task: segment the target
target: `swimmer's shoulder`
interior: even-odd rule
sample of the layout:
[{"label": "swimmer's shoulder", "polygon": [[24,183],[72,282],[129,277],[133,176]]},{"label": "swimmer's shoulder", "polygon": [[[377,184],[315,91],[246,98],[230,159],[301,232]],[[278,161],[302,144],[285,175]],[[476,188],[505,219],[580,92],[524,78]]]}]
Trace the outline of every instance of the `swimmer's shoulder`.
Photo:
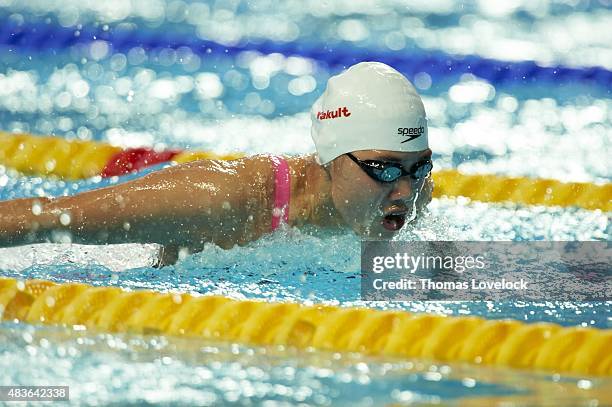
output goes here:
[{"label": "swimmer's shoulder", "polygon": [[232,176],[237,175],[239,176],[254,170],[263,170],[271,165],[268,162],[266,166],[265,157],[251,156],[236,158],[231,160],[215,159],[201,159],[176,165],[167,169],[169,173],[174,173],[178,175],[198,174],[211,176],[220,175]]},{"label": "swimmer's shoulder", "polygon": [[[238,158],[232,160],[204,159],[186,163],[180,164],[169,169],[168,176],[187,177],[223,177],[238,178],[242,185],[248,184],[255,186],[267,188],[270,184],[273,185],[274,171],[274,167],[271,154],[257,154]],[[306,167],[314,163],[314,159],[313,155],[290,156],[286,155],[281,155],[287,160],[291,173],[293,179],[305,170]]]},{"label": "swimmer's shoulder", "polygon": [[272,157],[281,157],[285,159],[290,165],[293,163],[305,163],[314,161],[314,154],[306,155],[298,155],[276,154],[258,154],[240,158],[242,159],[249,160],[264,165],[272,166],[273,162]]},{"label": "swimmer's shoulder", "polygon": [[[274,163],[272,159],[275,156],[271,154],[259,154],[241,158],[245,166],[249,168],[253,172],[260,174],[264,174],[268,176],[273,176],[274,170]],[[290,168],[292,175],[300,173],[309,165],[315,162],[314,155],[297,155],[293,156],[287,155],[279,155],[286,160]]]}]

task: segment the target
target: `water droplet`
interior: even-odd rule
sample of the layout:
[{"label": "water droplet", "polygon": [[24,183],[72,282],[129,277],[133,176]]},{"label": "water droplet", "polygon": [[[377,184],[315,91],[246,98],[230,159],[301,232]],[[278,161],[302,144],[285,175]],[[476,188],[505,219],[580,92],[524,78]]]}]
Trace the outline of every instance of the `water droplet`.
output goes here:
[{"label": "water droplet", "polygon": [[184,247],[181,247],[178,252],[178,260],[183,260],[187,257],[188,257],[190,253],[188,248]]},{"label": "water droplet", "polygon": [[59,220],[61,224],[61,225],[66,226],[70,225],[71,221],[71,217],[70,213],[66,212],[64,212],[60,215]]},{"label": "water droplet", "polygon": [[51,308],[52,307],[54,307],[56,302],[54,297],[50,296],[47,296],[45,300],[46,305]]},{"label": "water droplet", "polygon": [[38,202],[37,200],[33,202],[32,207],[32,211],[33,215],[37,216],[41,214],[42,212],[42,205],[39,200]]},{"label": "water droplet", "polygon": [[467,377],[462,380],[462,384],[466,387],[471,388],[475,387],[476,383],[476,380],[472,378]]},{"label": "water droplet", "polygon": [[24,332],[22,336],[23,338],[26,343],[32,343],[33,340],[33,336],[28,332]]},{"label": "water droplet", "polygon": [[45,169],[49,172],[53,171],[54,170],[56,166],[56,162],[54,159],[50,159],[45,162]]}]

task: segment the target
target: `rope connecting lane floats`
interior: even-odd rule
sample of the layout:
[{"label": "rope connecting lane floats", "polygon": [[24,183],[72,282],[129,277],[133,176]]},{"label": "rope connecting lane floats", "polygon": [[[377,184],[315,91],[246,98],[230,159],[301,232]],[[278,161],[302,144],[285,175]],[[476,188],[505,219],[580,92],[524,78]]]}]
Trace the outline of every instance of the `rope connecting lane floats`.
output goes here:
[{"label": "rope connecting lane floats", "polygon": [[0,319],[39,324],[81,325],[110,332],[181,335],[256,345],[282,345],[303,349],[308,347],[332,351],[361,352],[366,354],[430,359],[443,362],[461,362],[580,375],[612,376],[612,330],[577,327],[564,327],[549,323],[525,323],[513,320],[489,320],[477,317],[449,317],[400,311],[386,311],[363,308],[349,308],[321,305],[309,306],[292,303],[276,303],[230,299],[219,296],[196,296],[140,290],[126,291],[116,287],[95,287],[78,283],[58,284],[41,280],[20,280],[0,278]]},{"label": "rope connecting lane floats", "polygon": [[470,73],[487,80],[494,85],[535,83],[553,81],[557,84],[593,83],[608,89],[612,84],[612,71],[601,67],[577,68],[562,66],[544,67],[532,61],[511,62],[480,57],[475,55],[455,56],[441,51],[417,50],[411,52],[404,50],[398,51],[355,48],[352,43],[339,41],[333,45],[302,41],[284,42],[266,40],[229,46],[214,41],[201,39],[189,32],[178,33],[125,25],[107,27],[85,26],[78,29],[50,23],[16,23],[9,20],[0,29],[0,43],[10,47],[43,51],[49,49],[64,49],[79,44],[89,44],[94,41],[107,41],[115,52],[126,52],[135,47],[141,47],[147,50],[176,49],[187,46],[194,53],[208,57],[235,55],[245,51],[254,51],[266,54],[278,53],[288,56],[299,56],[311,59],[335,69],[341,69],[361,61],[376,60],[393,66],[405,75],[411,77],[420,72],[426,72],[435,80],[458,77],[463,74]]},{"label": "rope connecting lane floats", "polygon": [[[148,148],[121,149],[101,142],[87,141],[69,141],[61,138],[34,136],[26,134],[12,134],[0,132],[0,164],[17,170],[27,174],[56,176],[67,179],[81,179],[99,175],[104,177],[119,176],[157,164],[172,161],[181,163],[201,159],[219,159],[230,160],[245,156],[239,153],[221,155],[209,152],[194,152],[174,150],[158,151]],[[588,183],[568,183],[547,179],[535,179],[523,177],[507,177],[496,175],[467,175],[454,170],[442,170],[434,173],[434,197],[454,197],[461,196],[484,202],[511,202],[528,205],[540,205],[569,207],[574,206],[592,210],[612,211],[612,184],[597,185]]]}]

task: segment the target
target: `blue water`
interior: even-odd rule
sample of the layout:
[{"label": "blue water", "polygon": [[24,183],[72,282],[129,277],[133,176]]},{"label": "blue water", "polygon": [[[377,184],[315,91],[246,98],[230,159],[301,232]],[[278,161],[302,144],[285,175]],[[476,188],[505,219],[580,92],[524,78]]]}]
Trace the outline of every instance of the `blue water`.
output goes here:
[{"label": "blue water", "polygon": [[[47,25],[50,34],[62,30],[119,32],[122,26],[167,42],[152,49],[103,42],[96,38],[67,47],[49,34],[48,46],[0,37],[0,129],[87,140],[100,140],[122,146],[178,147],[201,150],[303,154],[312,152],[308,110],[338,66],[322,57],[245,52],[207,53],[205,49],[173,47],[165,33],[233,47],[289,47],[294,50],[323,49],[339,61],[343,47],[354,54],[391,56],[415,54],[421,62],[435,53],[459,62],[461,53],[480,60],[535,61],[540,66],[559,66],[578,70],[574,77],[556,80],[535,75],[527,80],[490,80],[423,65],[409,75],[424,96],[436,166],[477,173],[494,173],[602,183],[612,181],[609,144],[612,125],[610,89],[584,73],[592,68],[610,70],[610,44],[602,28],[612,23],[612,12],[598,2],[579,2],[574,8],[555,2],[542,9],[528,1],[496,10],[477,2],[444,8],[435,4],[417,4],[409,9],[381,1],[378,6],[282,4],[270,10],[263,1],[227,5],[153,1],[145,8],[119,2],[108,9],[75,1],[44,4],[6,0],[0,4],[1,37],[11,27]],[[544,397],[558,404],[574,405],[610,387],[609,380],[575,379],[499,369],[277,349],[264,349],[178,338],[108,334],[3,322],[0,326],[0,384],[70,384],[73,404],[144,404],[253,405],[270,399],[282,405],[379,405],[387,403],[454,403],[472,397]],[[224,295],[234,298],[369,306],[450,315],[467,315],[611,328],[610,303],[504,302],[446,302],[362,303],[359,296],[360,241],[352,233],[289,229],[244,246],[224,251],[211,244],[163,269],[144,267],[117,271],[103,265],[41,261],[24,269],[2,269],[3,276],[159,290]],[[410,240],[610,240],[610,214],[599,211],[480,203],[459,199],[434,199],[426,215],[404,229],[400,237]],[[127,181],[164,166],[123,177],[72,182],[24,176],[0,166],[0,201],[22,197],[67,195]],[[547,33],[561,28],[570,32],[577,41],[556,42]],[[564,398],[556,385],[575,393]]]}]

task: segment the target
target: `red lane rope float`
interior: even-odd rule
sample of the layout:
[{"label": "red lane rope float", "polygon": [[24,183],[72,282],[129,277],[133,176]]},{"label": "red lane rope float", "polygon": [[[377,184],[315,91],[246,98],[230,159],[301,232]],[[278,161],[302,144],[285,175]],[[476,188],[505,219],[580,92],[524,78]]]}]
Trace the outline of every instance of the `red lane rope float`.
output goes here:
[{"label": "red lane rope float", "polygon": [[170,161],[182,151],[178,150],[170,150],[158,152],[148,148],[130,148],[121,151],[112,156],[103,169],[101,173],[102,177],[120,176],[134,171],[138,171],[150,166]]}]

